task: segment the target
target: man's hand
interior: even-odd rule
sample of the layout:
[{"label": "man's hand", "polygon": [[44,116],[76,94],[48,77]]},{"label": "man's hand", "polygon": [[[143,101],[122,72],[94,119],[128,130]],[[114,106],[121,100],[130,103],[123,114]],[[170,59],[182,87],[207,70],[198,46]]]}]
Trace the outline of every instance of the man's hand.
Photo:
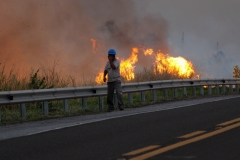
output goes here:
[{"label": "man's hand", "polygon": [[114,56],[108,56],[108,58],[110,65],[112,69],[116,69],[115,65],[113,64],[114,58],[115,60]]},{"label": "man's hand", "polygon": [[103,81],[106,82],[106,77],[105,78],[104,76]]},{"label": "man's hand", "polygon": [[112,56],[108,56],[108,60],[111,62],[113,62],[113,57]]}]

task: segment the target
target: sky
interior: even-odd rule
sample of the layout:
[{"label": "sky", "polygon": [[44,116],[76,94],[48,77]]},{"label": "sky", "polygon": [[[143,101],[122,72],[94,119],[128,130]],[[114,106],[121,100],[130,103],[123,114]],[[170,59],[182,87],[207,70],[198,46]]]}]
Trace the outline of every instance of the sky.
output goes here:
[{"label": "sky", "polygon": [[[31,68],[37,69],[42,67],[51,68],[55,67],[65,75],[69,74],[83,78],[86,77],[94,77],[98,72],[102,70],[106,62],[106,53],[109,48],[115,48],[119,56],[125,59],[129,56],[132,47],[144,46],[156,50],[161,50],[164,54],[168,54],[172,56],[181,56],[193,62],[196,69],[202,74],[202,78],[232,78],[233,65],[239,65],[240,55],[240,37],[239,30],[240,22],[238,17],[239,13],[240,1],[236,0],[136,0],[56,0],[10,0],[6,1],[0,1],[0,52],[1,62],[7,62],[10,67],[14,64],[21,73],[28,73]],[[139,54],[139,64],[142,66],[148,65],[148,61]],[[95,39],[97,43],[95,49],[92,49],[92,43],[91,39]]]}]

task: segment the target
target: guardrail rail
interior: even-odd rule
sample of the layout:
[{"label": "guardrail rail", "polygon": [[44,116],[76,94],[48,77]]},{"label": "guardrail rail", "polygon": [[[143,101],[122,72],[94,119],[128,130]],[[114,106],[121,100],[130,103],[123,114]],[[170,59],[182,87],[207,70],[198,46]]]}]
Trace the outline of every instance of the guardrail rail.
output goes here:
[{"label": "guardrail rail", "polygon": [[[28,90],[6,91],[0,91],[0,105],[19,104],[20,108],[20,114],[22,118],[26,118],[26,103],[37,102],[42,102],[43,115],[47,116],[49,111],[48,104],[49,101],[59,100],[63,100],[64,111],[68,111],[68,99],[78,98],[82,98],[82,105],[86,107],[87,101],[87,97],[98,97],[98,101],[99,109],[103,109],[103,97],[107,95],[107,88],[106,84],[101,86],[89,86],[81,87],[59,88],[46,89]],[[168,89],[174,89],[174,97],[177,98],[178,96],[178,88],[182,88],[183,94],[185,96],[187,96],[187,87],[192,87],[192,95],[196,97],[196,87],[200,87],[200,95],[204,95],[204,86],[208,86],[208,95],[212,95],[212,86],[214,86],[216,94],[219,94],[219,86],[222,86],[222,93],[226,93],[226,86],[229,86],[229,91],[232,92],[233,90],[233,86],[235,86],[235,91],[239,93],[240,78],[234,79],[188,79],[168,80],[154,81],[142,82],[128,83],[122,84],[123,93],[128,93],[128,99],[130,103],[133,103],[133,92],[140,92],[141,101],[145,101],[145,91],[152,91],[152,99],[156,101],[157,97],[156,91],[162,88],[165,97],[167,98],[168,94]]]}]

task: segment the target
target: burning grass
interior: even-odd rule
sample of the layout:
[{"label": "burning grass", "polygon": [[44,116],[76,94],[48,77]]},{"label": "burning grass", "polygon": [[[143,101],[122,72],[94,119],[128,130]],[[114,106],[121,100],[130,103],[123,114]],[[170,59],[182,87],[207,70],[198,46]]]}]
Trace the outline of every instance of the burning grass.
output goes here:
[{"label": "burning grass", "polygon": [[[130,55],[126,60],[118,57],[118,58],[121,62],[120,67],[120,75],[121,75],[124,82],[132,82],[151,81],[156,80],[179,79],[188,79],[195,78],[195,77],[199,78],[191,61],[189,61],[184,58],[180,56],[176,57],[173,57],[167,54],[164,54],[160,51],[153,52],[155,51],[151,48],[147,49],[137,48],[132,48],[132,51]],[[141,57],[147,60],[150,60],[148,64],[145,64],[149,67],[137,67],[136,66],[137,62],[138,64],[139,54],[142,54]],[[95,82],[100,85],[103,84],[103,72],[99,72],[95,79]],[[137,71],[136,72],[136,68],[139,70]]]},{"label": "burning grass", "polygon": [[[171,74],[168,70],[168,69],[165,70],[161,72],[155,72],[156,68],[156,66],[153,66],[149,67],[145,67],[137,71],[136,70],[135,79],[131,82],[136,82],[153,81],[162,80],[179,79],[183,79],[186,77],[179,75],[175,74]],[[188,78],[194,78],[194,76],[192,75]],[[126,79],[125,82],[127,82]]]},{"label": "burning grass", "polygon": [[[83,86],[92,86],[102,84],[104,84],[103,79],[103,73],[101,72],[94,78],[90,79],[90,78],[86,79],[82,78],[82,79],[70,75],[68,76],[62,76],[61,72],[58,72],[55,65],[51,68],[46,68],[42,66],[39,69],[35,70],[32,69],[30,73],[29,73],[24,76],[19,74],[19,70],[17,70],[13,65],[10,70],[6,70],[6,63],[0,63],[0,91],[21,90],[35,89],[58,88],[70,87]],[[126,83],[131,82],[139,82],[159,80],[175,79],[179,79],[186,78],[186,76],[178,74],[172,74],[178,72],[176,68],[169,68],[169,69],[165,66],[164,70],[159,71],[157,66],[153,65],[149,67],[144,67],[140,68],[134,71],[134,66],[129,63],[137,60],[126,60],[122,62],[123,67],[121,73],[122,78],[122,82]],[[190,74],[187,78],[194,78],[194,74]],[[131,56],[136,58],[136,52]]]}]

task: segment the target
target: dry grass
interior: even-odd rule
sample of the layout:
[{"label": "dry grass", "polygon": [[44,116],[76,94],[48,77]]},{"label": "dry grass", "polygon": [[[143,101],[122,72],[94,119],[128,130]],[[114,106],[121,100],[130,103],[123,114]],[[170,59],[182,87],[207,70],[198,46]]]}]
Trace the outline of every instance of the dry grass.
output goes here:
[{"label": "dry grass", "polygon": [[[168,70],[165,71],[160,73],[161,72],[154,72],[154,66],[150,66],[152,67],[145,67],[140,69],[136,71],[134,80],[130,81],[133,82],[138,82],[153,81],[162,80],[179,79],[186,79],[186,77],[183,77],[176,74],[174,75],[175,74],[170,74]],[[123,81],[123,82],[127,83],[129,81],[127,81],[123,78],[122,77]],[[187,77],[190,79],[194,77],[193,73],[190,77]],[[177,74],[177,71],[176,72]]]},{"label": "dry grass", "polygon": [[[47,88],[61,88],[65,87],[88,86],[93,86],[98,85],[94,81],[95,78],[93,77],[78,79],[70,75],[68,76],[62,76],[63,74],[58,70],[58,65],[55,61],[51,67],[46,67],[42,64],[38,70],[33,70],[25,76],[20,76],[19,72],[13,64],[12,68],[10,70],[6,70],[6,63],[0,63],[0,91],[15,90],[40,89]],[[150,67],[146,67],[136,70],[135,76],[134,80],[128,81],[126,79],[122,78],[123,83],[132,82],[137,82],[152,81],[158,80],[181,79],[185,78],[180,76],[171,74],[167,71],[161,73],[159,72],[155,73],[153,65]],[[193,78],[192,74],[189,78]]]},{"label": "dry grass", "polygon": [[6,63],[0,63],[0,91],[7,90],[17,90],[26,88],[27,81],[26,77],[24,77],[20,78],[17,69],[16,71],[14,66],[13,65],[11,69],[7,71],[6,68]]},{"label": "dry grass", "polygon": [[0,91],[21,90],[36,89],[51,88],[55,88],[72,87],[79,86],[94,85],[94,82],[88,79],[84,79],[77,81],[75,77],[71,76],[71,75],[63,77],[61,72],[57,71],[57,66],[55,63],[52,67],[48,68],[42,65],[41,66],[40,68],[36,70],[32,69],[30,73],[29,73],[25,76],[18,74],[20,73],[18,69],[13,65],[11,69],[7,69],[6,64],[7,63],[0,63]]}]

